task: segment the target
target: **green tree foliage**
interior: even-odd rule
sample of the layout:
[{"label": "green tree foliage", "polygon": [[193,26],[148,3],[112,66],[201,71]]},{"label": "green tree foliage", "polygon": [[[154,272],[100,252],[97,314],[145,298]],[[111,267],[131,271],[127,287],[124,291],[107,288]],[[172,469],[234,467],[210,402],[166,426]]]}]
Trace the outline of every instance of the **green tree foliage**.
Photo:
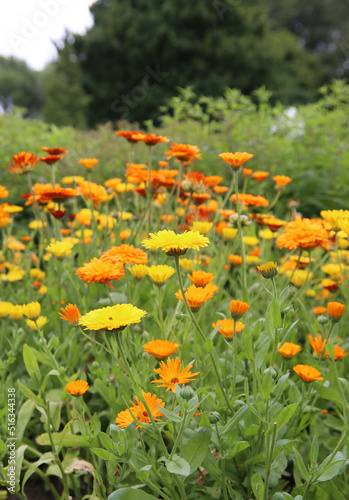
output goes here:
[{"label": "green tree foliage", "polygon": [[71,34],[67,33],[65,39],[64,48],[58,49],[59,55],[58,60],[50,65],[45,69],[43,78],[46,97],[45,104],[43,108],[43,117],[47,122],[62,126],[67,125],[71,125],[80,128],[86,127],[86,109],[90,100],[82,88],[82,74],[80,66],[73,52],[71,43],[74,39]]},{"label": "green tree foliage", "polygon": [[3,112],[9,112],[14,105],[20,107],[25,108],[26,112],[26,116],[33,117],[38,117],[44,101],[39,73],[31,69],[24,61],[11,57],[8,58],[0,56],[0,107]]},{"label": "green tree foliage", "polygon": [[[91,7],[95,25],[83,36],[76,36],[68,60],[64,51],[60,51],[59,72],[59,81],[54,85],[71,90],[69,73],[73,64],[70,58],[75,55],[81,68],[83,87],[91,99],[88,109],[88,122],[91,126],[103,121],[124,119],[141,121],[156,116],[160,105],[173,96],[178,86],[193,85],[194,91],[201,94],[216,96],[221,95],[227,87],[239,88],[245,93],[250,93],[259,86],[264,85],[273,92],[273,98],[287,103],[313,100],[319,82],[320,70],[316,59],[299,46],[296,37],[286,31],[272,30],[263,11],[260,0],[250,0],[247,5],[237,0],[214,1],[208,0],[163,0],[100,0]],[[48,97],[59,106],[59,113],[65,113],[65,103],[55,97]]]}]

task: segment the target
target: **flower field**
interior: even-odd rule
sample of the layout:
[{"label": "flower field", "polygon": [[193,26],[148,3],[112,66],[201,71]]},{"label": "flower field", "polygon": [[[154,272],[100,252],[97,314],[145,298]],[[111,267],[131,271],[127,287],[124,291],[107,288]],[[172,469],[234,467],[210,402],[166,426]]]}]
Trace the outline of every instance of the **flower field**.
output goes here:
[{"label": "flower field", "polygon": [[[83,158],[69,166],[76,174],[61,177],[60,163],[69,163],[68,149],[42,147],[40,152],[19,152],[7,160],[12,182],[0,188],[1,257],[0,261],[1,383],[0,498],[29,498],[31,485],[40,483],[43,499],[139,500],[166,499],[344,500],[349,498],[347,449],[348,441],[348,316],[349,209],[323,210],[309,218],[302,217],[302,202],[292,200],[287,193],[294,180],[279,169],[277,176],[264,169],[256,151],[217,153],[216,170],[229,168],[230,182],[206,170],[203,145],[176,143],[175,138],[126,130],[109,137],[122,145],[124,169],[102,182],[103,162],[95,158]],[[11,183],[21,192],[22,204],[12,204]],[[288,201],[281,217],[280,198]]]}]

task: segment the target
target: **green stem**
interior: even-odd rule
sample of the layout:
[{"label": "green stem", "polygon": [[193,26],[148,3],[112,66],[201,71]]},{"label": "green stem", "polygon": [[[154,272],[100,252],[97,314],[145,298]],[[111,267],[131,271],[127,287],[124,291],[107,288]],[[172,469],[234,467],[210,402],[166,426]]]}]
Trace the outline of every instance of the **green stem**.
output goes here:
[{"label": "green stem", "polygon": [[69,500],[69,491],[67,479],[63,466],[59,457],[59,451],[57,451],[53,441],[51,430],[50,406],[50,404],[49,400],[46,401],[47,405],[47,426],[50,443],[52,448],[52,452],[55,457],[55,460],[60,470],[62,477],[63,490],[62,497],[60,497],[64,500]]},{"label": "green stem", "polygon": [[162,339],[164,340],[166,339],[164,327],[164,323],[162,307],[162,302],[161,287],[156,285],[156,287],[158,290],[158,306],[160,323],[161,333]]},{"label": "green stem", "polygon": [[241,270],[242,274],[243,297],[247,299],[247,285],[246,268],[245,247],[243,237],[243,233],[241,221],[240,204],[238,198],[238,169],[234,173],[234,180],[236,200],[236,206],[238,227],[238,231],[240,239],[241,254],[242,260]]},{"label": "green stem", "polygon": [[268,500],[269,486],[269,482],[270,472],[272,461],[274,450],[276,437],[277,423],[278,422],[274,422],[273,427],[273,431],[271,443],[270,448],[268,448],[267,453],[267,461],[266,466],[265,481],[264,500]]}]

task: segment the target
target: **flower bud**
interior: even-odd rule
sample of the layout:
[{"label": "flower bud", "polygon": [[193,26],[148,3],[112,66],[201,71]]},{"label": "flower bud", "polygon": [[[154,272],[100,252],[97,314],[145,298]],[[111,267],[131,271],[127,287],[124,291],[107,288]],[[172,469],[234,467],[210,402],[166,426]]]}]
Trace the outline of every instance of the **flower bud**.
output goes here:
[{"label": "flower bud", "polygon": [[213,424],[218,423],[220,420],[220,414],[218,412],[214,411],[212,412],[210,412],[208,416],[209,418],[210,423]]}]

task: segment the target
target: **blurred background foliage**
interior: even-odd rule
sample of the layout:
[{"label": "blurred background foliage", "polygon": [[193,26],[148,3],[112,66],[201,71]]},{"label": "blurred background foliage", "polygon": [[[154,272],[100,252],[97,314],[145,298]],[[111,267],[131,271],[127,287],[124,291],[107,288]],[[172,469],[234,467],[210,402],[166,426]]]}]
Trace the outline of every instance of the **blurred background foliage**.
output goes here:
[{"label": "blurred background foliage", "polygon": [[58,59],[40,72],[31,70],[24,62],[11,58],[0,58],[0,111],[10,113],[14,106],[26,107],[26,117],[37,117],[60,126],[69,125],[82,129],[97,126],[108,121],[126,120],[142,124],[149,118],[160,124],[159,106],[165,106],[176,93],[178,87],[192,86],[195,94],[219,98],[229,88],[239,89],[243,94],[253,96],[256,89],[265,86],[270,93],[270,100],[273,104],[298,105],[316,101],[319,97],[318,89],[336,77],[348,81],[349,67],[349,3],[342,0],[194,0],[162,0],[98,0],[91,8],[95,24],[83,36],[67,32],[63,40],[57,43]]}]

